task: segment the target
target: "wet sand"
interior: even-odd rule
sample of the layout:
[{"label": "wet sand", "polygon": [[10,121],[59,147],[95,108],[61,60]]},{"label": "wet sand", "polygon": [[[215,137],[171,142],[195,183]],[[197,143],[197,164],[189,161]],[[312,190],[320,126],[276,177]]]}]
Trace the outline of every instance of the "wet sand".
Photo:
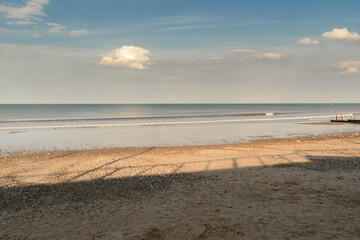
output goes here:
[{"label": "wet sand", "polygon": [[0,239],[305,239],[360,239],[360,134],[346,134],[292,139],[277,139],[232,145],[160,148],[119,148],[83,151],[48,152],[36,154],[15,155],[0,158]]}]

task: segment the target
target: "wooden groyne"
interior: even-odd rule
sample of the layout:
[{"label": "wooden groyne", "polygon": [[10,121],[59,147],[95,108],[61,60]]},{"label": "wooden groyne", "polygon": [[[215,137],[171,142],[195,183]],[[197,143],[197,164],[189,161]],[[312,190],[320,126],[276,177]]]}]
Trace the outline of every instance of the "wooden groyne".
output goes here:
[{"label": "wooden groyne", "polygon": [[360,124],[360,120],[351,119],[345,120],[341,120],[343,119],[339,120],[331,120],[331,122],[347,123],[349,123]]}]

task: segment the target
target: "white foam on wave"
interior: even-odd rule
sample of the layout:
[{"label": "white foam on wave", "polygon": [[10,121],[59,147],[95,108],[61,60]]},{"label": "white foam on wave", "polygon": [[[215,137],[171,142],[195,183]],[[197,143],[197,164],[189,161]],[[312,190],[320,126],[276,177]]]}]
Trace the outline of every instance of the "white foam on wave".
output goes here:
[{"label": "white foam on wave", "polygon": [[[130,123],[108,124],[95,124],[73,125],[64,125],[42,126],[30,126],[8,127],[0,127],[0,130],[24,130],[47,129],[53,129],[76,128],[95,128],[118,127],[130,127],[153,126],[176,125],[197,124],[220,123],[225,123],[248,122],[274,121],[289,120],[314,119],[331,118],[336,116],[334,115],[325,115],[323,116],[311,116],[297,117],[275,118],[251,119],[239,119],[217,120],[208,120],[196,121],[192,121],[160,122],[136,123]],[[343,114],[343,116],[351,116],[351,114]]]}]

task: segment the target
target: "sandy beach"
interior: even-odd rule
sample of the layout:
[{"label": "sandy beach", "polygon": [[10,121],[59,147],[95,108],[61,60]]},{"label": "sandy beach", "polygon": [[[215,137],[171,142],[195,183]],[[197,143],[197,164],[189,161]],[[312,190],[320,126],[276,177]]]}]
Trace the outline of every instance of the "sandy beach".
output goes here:
[{"label": "sandy beach", "polygon": [[333,240],[360,240],[360,0],[276,1],[263,0],[217,1],[82,0],[74,1],[48,0],[0,0],[0,240],[273,240]]},{"label": "sandy beach", "polygon": [[291,139],[277,139],[232,145],[155,148],[120,148],[80,151],[48,152],[33,154],[16,154],[0,159],[0,239],[7,239],[360,239],[360,134],[343,134]]}]

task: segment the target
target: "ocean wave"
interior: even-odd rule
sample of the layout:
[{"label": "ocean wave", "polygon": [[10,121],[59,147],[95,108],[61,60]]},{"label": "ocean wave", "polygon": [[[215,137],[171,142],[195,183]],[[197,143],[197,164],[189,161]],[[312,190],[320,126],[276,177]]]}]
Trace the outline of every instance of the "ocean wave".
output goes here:
[{"label": "ocean wave", "polygon": [[30,122],[28,123],[35,122],[56,122],[79,121],[105,121],[128,120],[140,120],[161,119],[194,118],[205,118],[228,117],[235,117],[240,116],[244,117],[259,116],[272,116],[282,114],[292,114],[290,113],[242,113],[240,114],[224,114],[202,115],[191,115],[169,116],[157,116],[135,117],[124,117],[102,118],[85,118],[63,119],[45,119],[23,120],[8,120],[0,121],[0,123],[21,123]]},{"label": "ocean wave", "polygon": [[[118,127],[130,127],[153,126],[176,125],[199,124],[226,123],[247,122],[275,121],[292,120],[299,120],[322,119],[326,119],[335,117],[335,115],[325,115],[321,116],[305,116],[295,117],[273,118],[249,119],[234,119],[212,120],[188,121],[163,122],[152,122],[130,123],[124,123],[102,124],[82,124],[64,125],[42,126],[24,126],[4,127],[0,127],[0,130],[20,130],[53,129],[76,128],[95,128]],[[352,116],[352,114],[342,114],[346,117],[348,116]]]}]

